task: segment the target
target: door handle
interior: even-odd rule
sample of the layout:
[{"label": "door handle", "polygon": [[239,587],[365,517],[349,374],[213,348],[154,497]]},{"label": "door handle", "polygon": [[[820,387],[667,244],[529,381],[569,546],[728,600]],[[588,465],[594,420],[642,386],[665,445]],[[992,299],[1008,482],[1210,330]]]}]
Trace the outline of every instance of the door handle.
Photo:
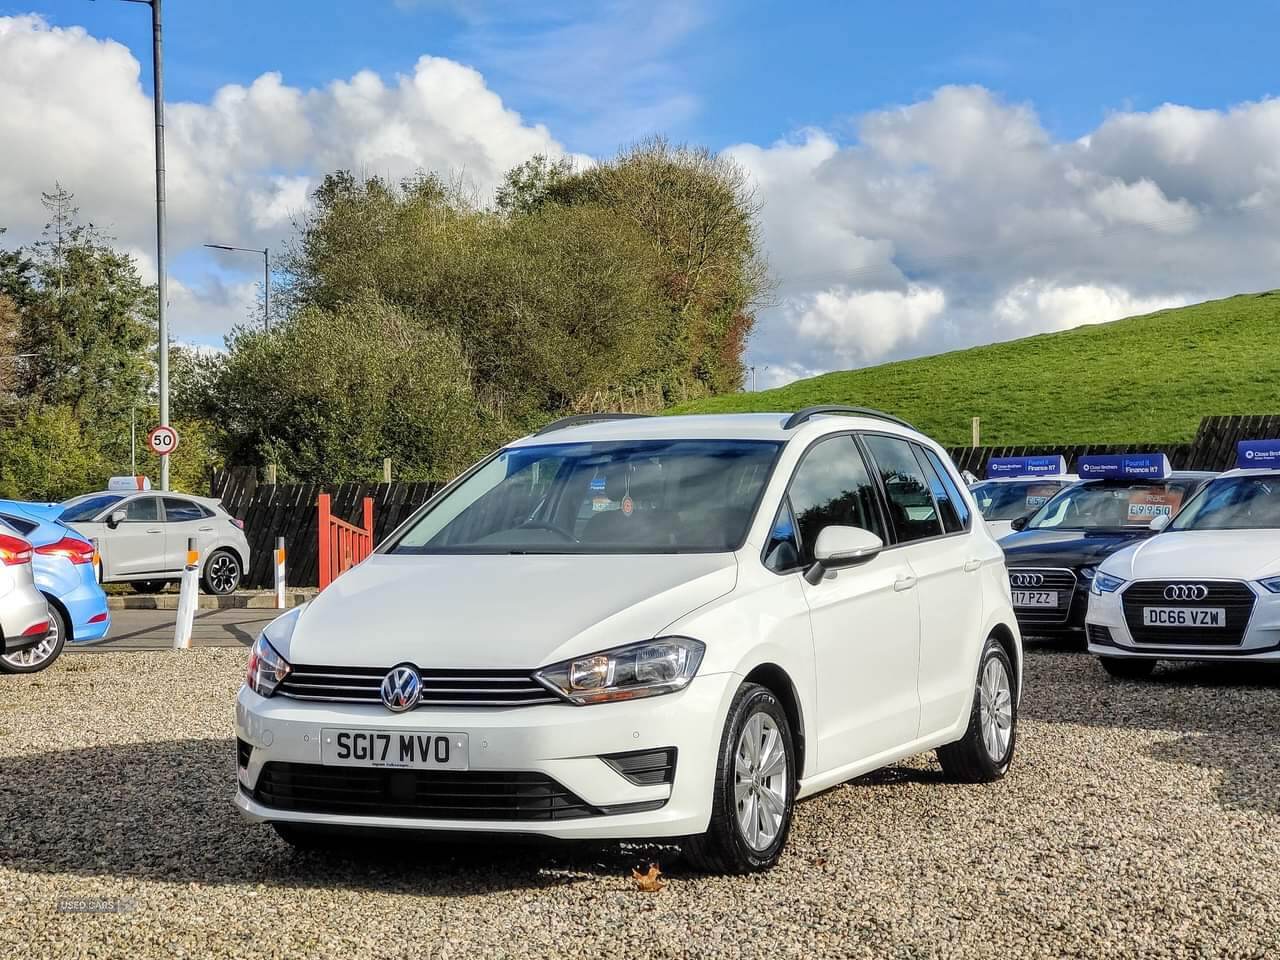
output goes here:
[{"label": "door handle", "polygon": [[158,534],[163,532],[162,529],[150,529],[146,531],[149,534]]},{"label": "door handle", "polygon": [[895,580],[894,585],[894,591],[901,592],[914,588],[917,582],[917,577],[910,575],[902,576]]},{"label": "door handle", "polygon": [[982,559],[970,559],[965,562],[963,566],[964,572],[973,572],[979,569],[982,565]]},{"label": "door handle", "polygon": [[211,532],[214,528],[210,526],[203,526],[198,528],[198,532]]}]

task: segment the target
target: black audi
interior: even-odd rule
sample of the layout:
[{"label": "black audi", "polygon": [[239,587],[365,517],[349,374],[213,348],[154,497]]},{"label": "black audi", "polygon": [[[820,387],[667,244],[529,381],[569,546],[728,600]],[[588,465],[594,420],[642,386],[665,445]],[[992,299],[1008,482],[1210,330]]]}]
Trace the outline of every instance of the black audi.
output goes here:
[{"label": "black audi", "polygon": [[[1159,517],[1171,517],[1215,473],[1194,471],[1170,472],[1162,455],[1163,468],[1146,477],[1121,468],[1101,470],[1100,478],[1084,480],[1062,490],[1029,517],[1014,520],[1014,532],[1000,541],[1006,556],[1014,610],[1024,636],[1083,636],[1090,587],[1096,568],[1104,558],[1136,540],[1154,535],[1152,521]],[[1081,476],[1089,476],[1089,458],[1082,458],[1077,468]]]}]

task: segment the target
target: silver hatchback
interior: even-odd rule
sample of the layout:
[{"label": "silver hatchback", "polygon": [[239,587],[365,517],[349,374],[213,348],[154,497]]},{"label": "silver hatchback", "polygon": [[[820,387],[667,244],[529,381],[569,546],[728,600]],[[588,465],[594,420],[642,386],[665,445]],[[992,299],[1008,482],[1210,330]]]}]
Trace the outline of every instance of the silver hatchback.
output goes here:
[{"label": "silver hatchback", "polygon": [[33,573],[31,545],[7,525],[0,522],[0,637],[3,647],[3,656],[0,660],[0,672],[23,672],[23,653],[37,647],[46,641],[50,627],[48,607],[44,596],[36,586]]}]

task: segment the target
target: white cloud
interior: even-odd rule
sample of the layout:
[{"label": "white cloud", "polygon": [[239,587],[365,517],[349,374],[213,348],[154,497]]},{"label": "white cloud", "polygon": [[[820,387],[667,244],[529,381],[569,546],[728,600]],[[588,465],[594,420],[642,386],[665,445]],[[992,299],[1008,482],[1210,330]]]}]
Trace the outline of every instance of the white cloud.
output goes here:
[{"label": "white cloud", "polygon": [[[444,58],[423,56],[410,73],[387,79],[366,70],[317,90],[291,87],[279,73],[267,73],[247,85],[225,85],[206,103],[169,103],[166,112],[169,250],[173,259],[207,241],[279,248],[317,176],[339,167],[397,178],[421,168],[463,175],[482,197],[488,195],[508,168],[539,152],[557,157],[565,152],[544,126],[529,124],[502,102],[476,70]],[[8,244],[36,238],[46,219],[39,195],[58,181],[74,193],[83,216],[118,238],[125,247],[150,251],[154,242],[154,169],[152,105],[140,84],[141,64],[123,44],[92,37],[82,29],[51,27],[38,16],[0,17],[0,140],[0,212]],[[175,310],[175,335],[218,337],[233,312],[218,287],[196,284],[182,321]]]},{"label": "white cloud", "polygon": [[1175,295],[1140,298],[1119,287],[1083,284],[1068,286],[1058,286],[1033,278],[1018,284],[1006,292],[995,302],[993,316],[1007,326],[1012,335],[1049,330],[1062,330],[1089,324],[1096,324],[1184,305],[1190,301],[1185,295]]},{"label": "white cloud", "polygon": [[900,343],[916,339],[926,327],[941,315],[947,303],[943,290],[913,285],[906,290],[865,291],[836,288],[799,298],[784,305],[789,325],[801,339],[833,351],[835,359],[847,366],[859,366],[885,355]]},{"label": "white cloud", "polygon": [[1167,105],[1151,112],[1115,114],[1087,136],[1071,142],[1054,141],[1029,105],[1007,103],[981,87],[943,87],[916,104],[870,112],[859,119],[856,139],[845,144],[821,129],[766,146],[742,144],[727,150],[753,175],[763,204],[764,238],[779,286],[778,305],[762,313],[748,354],[754,364],[808,370],[867,364],[1089,323],[1276,284],[1280,225],[1280,100],[1263,100],[1218,111]]}]

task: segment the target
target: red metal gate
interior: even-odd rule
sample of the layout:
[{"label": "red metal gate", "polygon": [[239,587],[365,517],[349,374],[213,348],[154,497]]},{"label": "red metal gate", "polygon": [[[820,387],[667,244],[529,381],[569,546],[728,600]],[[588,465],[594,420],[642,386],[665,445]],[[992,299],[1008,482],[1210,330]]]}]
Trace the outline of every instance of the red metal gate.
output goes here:
[{"label": "red metal gate", "polygon": [[366,496],[363,501],[363,527],[356,526],[333,516],[331,512],[329,494],[321,493],[318,498],[318,585],[320,590],[324,589],[340,574],[369,556],[372,552],[374,531],[372,498]]}]

